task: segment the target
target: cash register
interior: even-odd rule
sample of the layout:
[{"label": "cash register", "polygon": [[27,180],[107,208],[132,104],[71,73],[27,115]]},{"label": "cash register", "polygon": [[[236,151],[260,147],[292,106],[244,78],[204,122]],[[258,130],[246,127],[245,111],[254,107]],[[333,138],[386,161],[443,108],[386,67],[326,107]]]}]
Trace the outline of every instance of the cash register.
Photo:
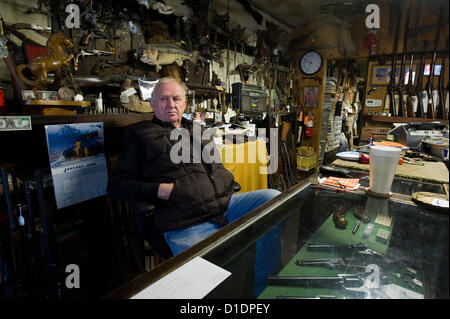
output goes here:
[{"label": "cash register", "polygon": [[387,140],[399,143],[409,147],[411,149],[416,149],[420,148],[420,145],[424,137],[448,137],[448,130],[446,130],[447,123],[437,122],[420,123],[418,122],[410,122],[410,123],[398,126],[393,129],[387,133]]}]

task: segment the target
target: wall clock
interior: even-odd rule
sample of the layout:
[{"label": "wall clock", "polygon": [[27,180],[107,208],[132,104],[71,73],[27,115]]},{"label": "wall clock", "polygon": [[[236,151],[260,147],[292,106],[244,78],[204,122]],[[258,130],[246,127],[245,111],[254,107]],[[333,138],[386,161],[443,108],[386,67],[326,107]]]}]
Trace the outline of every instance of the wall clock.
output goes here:
[{"label": "wall clock", "polygon": [[314,51],[307,51],[301,58],[299,64],[300,64],[300,68],[303,73],[308,75],[312,75],[318,72],[321,68],[323,64],[323,60],[321,55],[318,52]]}]

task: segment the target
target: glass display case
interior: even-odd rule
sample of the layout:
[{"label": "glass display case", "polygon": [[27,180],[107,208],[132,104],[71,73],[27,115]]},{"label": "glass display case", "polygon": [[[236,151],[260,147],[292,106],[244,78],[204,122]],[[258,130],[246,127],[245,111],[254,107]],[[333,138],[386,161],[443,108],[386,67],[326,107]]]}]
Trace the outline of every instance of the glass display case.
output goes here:
[{"label": "glass display case", "polygon": [[316,184],[317,174],[308,179],[286,191],[278,197],[231,224],[226,226],[213,235],[110,294],[108,298],[129,298],[197,256],[202,258],[230,272],[229,276],[209,293],[205,298],[257,298],[261,299],[358,298],[448,298],[449,274],[448,254],[449,250],[448,214],[438,213],[410,202],[410,196],[400,195],[408,193],[415,182],[411,180],[408,184],[396,183],[399,191],[386,200],[367,195],[362,188],[353,192],[324,189]]},{"label": "glass display case", "polygon": [[[396,177],[393,181],[391,188],[391,192],[409,196],[416,192],[428,192],[440,194],[445,194],[445,190],[442,184],[438,183],[434,183],[430,181],[420,181],[413,179],[404,178]],[[359,178],[361,186],[366,188],[369,187],[369,172],[360,172],[354,171],[350,173],[356,178]]]}]

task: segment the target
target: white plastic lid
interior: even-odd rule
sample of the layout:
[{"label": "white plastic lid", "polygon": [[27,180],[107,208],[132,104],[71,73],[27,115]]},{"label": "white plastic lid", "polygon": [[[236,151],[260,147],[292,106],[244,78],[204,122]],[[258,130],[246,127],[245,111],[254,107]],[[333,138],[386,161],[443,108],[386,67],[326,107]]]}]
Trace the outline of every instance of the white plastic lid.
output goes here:
[{"label": "white plastic lid", "polygon": [[376,156],[397,157],[399,157],[401,154],[401,149],[396,147],[382,146],[371,146],[370,149],[370,154],[372,154]]}]

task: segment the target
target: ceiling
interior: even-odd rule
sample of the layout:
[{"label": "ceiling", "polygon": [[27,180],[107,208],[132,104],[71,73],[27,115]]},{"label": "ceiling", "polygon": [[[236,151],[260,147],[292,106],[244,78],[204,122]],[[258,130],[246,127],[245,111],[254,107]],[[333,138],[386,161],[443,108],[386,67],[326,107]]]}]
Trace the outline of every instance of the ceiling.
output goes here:
[{"label": "ceiling", "polygon": [[248,2],[254,7],[271,16],[279,22],[292,28],[302,26],[319,15],[333,12],[338,13],[352,14],[356,11],[358,15],[362,14],[364,9],[364,4],[369,2],[365,0],[261,0],[255,1],[249,0]]},{"label": "ceiling", "polygon": [[[299,27],[305,24],[321,15],[332,13],[335,17],[350,19],[365,13],[365,7],[369,4],[382,2],[379,0],[248,0],[251,6],[271,16],[279,22],[291,28]],[[410,0],[415,4],[420,2],[426,5],[430,11],[438,15],[442,7],[445,7],[444,11],[447,15],[444,19],[448,20],[448,12],[449,0]],[[381,0],[389,4],[397,2],[403,6],[402,0]]]}]

